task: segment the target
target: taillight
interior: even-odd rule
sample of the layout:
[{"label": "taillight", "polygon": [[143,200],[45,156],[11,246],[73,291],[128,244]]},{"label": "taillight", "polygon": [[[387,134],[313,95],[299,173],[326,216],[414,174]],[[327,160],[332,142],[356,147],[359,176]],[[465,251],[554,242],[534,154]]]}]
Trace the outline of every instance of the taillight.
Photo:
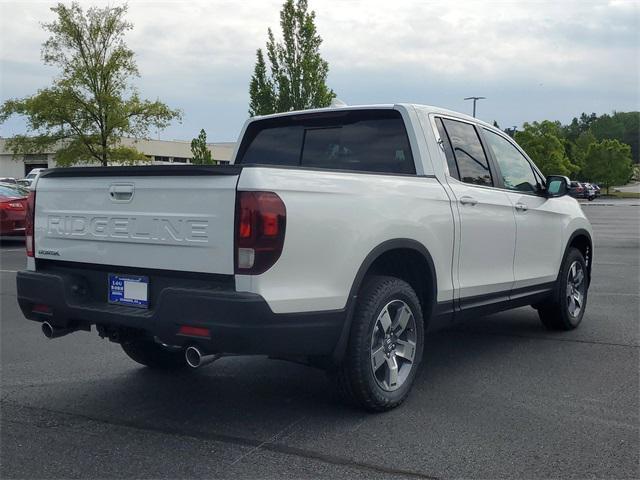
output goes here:
[{"label": "taillight", "polygon": [[25,239],[27,256],[34,257],[34,234],[35,212],[35,205],[36,193],[33,189],[29,194],[26,204],[25,223]]},{"label": "taillight", "polygon": [[23,202],[17,201],[7,201],[9,202],[4,202],[0,203],[0,209],[5,210],[24,210],[25,206]]},{"label": "taillight", "polygon": [[283,202],[278,195],[272,192],[259,192],[239,191],[237,195],[235,225],[235,273],[240,274],[261,274],[273,266],[280,256],[283,248],[286,223],[286,210]]}]

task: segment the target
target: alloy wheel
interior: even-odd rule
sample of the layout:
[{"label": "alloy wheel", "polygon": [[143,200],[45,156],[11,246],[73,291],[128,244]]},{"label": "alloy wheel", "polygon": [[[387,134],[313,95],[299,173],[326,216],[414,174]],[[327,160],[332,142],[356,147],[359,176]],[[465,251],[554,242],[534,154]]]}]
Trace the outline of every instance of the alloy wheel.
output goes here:
[{"label": "alloy wheel", "polygon": [[567,278],[566,295],[566,301],[569,314],[574,318],[577,318],[582,310],[584,305],[584,299],[586,291],[586,285],[584,268],[580,262],[574,261],[570,266]]},{"label": "alloy wheel", "polygon": [[409,306],[403,300],[392,300],[383,307],[376,320],[371,339],[371,367],[377,383],[384,391],[395,391],[405,383],[413,367],[416,350],[416,327],[414,315]]}]

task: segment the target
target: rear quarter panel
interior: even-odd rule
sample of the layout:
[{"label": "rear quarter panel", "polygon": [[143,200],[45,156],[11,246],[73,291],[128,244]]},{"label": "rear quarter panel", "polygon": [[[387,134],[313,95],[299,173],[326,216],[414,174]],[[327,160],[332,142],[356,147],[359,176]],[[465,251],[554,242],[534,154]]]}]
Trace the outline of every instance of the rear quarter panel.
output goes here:
[{"label": "rear quarter panel", "polygon": [[282,255],[273,267],[263,274],[255,276],[236,275],[237,290],[252,292],[262,295],[275,313],[300,312],[342,309],[346,306],[348,295],[357,273],[365,258],[375,247],[390,239],[411,239],[420,242],[430,253],[434,261],[438,285],[438,301],[452,299],[451,269],[453,242],[453,222],[449,199],[439,182],[434,177],[371,174],[272,168],[244,168],[239,181],[238,190],[267,190],[276,192],[285,203],[287,216],[286,234]]}]

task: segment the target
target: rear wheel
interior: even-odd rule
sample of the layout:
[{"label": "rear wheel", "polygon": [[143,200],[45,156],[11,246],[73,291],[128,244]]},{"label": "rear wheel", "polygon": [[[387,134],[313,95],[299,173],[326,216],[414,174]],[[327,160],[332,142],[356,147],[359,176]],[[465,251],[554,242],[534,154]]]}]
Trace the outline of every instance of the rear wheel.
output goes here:
[{"label": "rear wheel", "polygon": [[137,339],[122,343],[121,346],[124,352],[133,360],[138,363],[154,369],[172,369],[185,368],[187,366],[184,355],[184,350],[166,347],[151,340],[143,339]]},{"label": "rear wheel", "polygon": [[540,320],[550,330],[571,330],[576,328],[581,322],[585,312],[588,293],[588,273],[585,260],[581,252],[575,248],[571,248],[566,257],[560,272],[553,299],[543,304],[537,306]]},{"label": "rear wheel", "polygon": [[366,280],[363,289],[359,294],[352,324],[348,347],[344,360],[337,374],[338,387],[340,392],[346,400],[368,410],[377,412],[392,409],[404,401],[411,388],[422,358],[424,337],[424,324],[421,307],[417,296],[411,286],[402,280],[393,277],[373,276]]}]

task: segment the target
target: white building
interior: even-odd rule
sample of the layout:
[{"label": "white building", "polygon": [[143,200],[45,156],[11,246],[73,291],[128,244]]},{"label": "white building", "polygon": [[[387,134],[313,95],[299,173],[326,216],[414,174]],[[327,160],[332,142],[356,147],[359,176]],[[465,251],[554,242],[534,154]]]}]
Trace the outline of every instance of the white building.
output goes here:
[{"label": "white building", "polygon": [[[147,139],[141,139],[123,138],[121,142],[124,146],[133,147],[144,154],[150,159],[152,164],[166,164],[171,163],[182,164],[189,163],[192,157],[190,141],[171,141]],[[53,151],[41,154],[31,154],[15,156],[6,147],[6,138],[0,138],[0,177],[12,177],[17,179],[22,178],[33,168],[52,168],[56,165]],[[229,163],[235,146],[235,142],[222,142],[220,143],[209,143],[208,145],[214,159],[222,163]]]}]

